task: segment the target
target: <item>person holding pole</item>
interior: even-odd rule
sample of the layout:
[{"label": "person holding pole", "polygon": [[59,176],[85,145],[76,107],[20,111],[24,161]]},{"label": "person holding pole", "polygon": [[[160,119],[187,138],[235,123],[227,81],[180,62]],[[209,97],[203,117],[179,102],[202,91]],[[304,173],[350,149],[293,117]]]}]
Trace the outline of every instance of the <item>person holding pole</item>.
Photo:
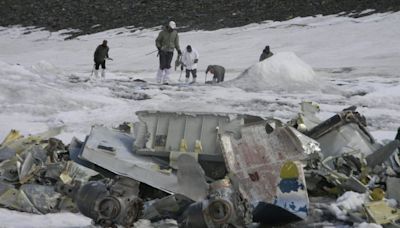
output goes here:
[{"label": "person holding pole", "polygon": [[94,69],[95,77],[98,78],[98,73],[100,65],[101,65],[102,69],[101,76],[103,78],[105,78],[106,60],[107,59],[113,60],[110,58],[108,52],[109,52],[109,48],[107,44],[107,40],[103,40],[102,44],[97,47],[94,53],[94,65],[95,71]]},{"label": "person holding pole", "polygon": [[196,82],[197,74],[197,64],[199,59],[199,55],[198,52],[189,45],[186,48],[185,52],[183,53],[182,62],[183,65],[186,69],[186,77],[185,82],[188,83],[189,81],[190,75],[191,73],[193,78],[191,84]]}]

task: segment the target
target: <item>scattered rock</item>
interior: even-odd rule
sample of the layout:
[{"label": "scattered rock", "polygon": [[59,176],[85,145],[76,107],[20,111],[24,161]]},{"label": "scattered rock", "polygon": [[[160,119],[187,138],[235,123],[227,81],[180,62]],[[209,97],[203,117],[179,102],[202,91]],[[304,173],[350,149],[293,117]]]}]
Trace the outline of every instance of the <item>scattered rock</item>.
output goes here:
[{"label": "scattered rock", "polygon": [[151,99],[151,98],[148,94],[144,93],[132,92],[116,92],[115,95],[120,98],[128,99],[133,100],[142,100]]},{"label": "scattered rock", "polygon": [[358,1],[354,0],[304,0],[292,1],[270,0],[261,1],[257,0],[221,0],[217,1],[203,0],[170,1],[166,2],[160,0],[148,1],[114,0],[111,5],[108,0],[97,0],[93,1],[83,0],[70,1],[66,0],[36,1],[29,3],[23,0],[0,0],[0,26],[16,25],[44,27],[50,31],[54,31],[69,28],[81,30],[73,32],[69,38],[125,26],[133,26],[137,28],[149,28],[165,24],[170,20],[175,20],[182,30],[213,30],[228,27],[236,27],[268,20],[285,20],[300,16],[305,16],[337,14],[343,12],[353,17],[365,16],[375,12],[400,11],[400,4],[394,0],[383,0],[379,1],[371,0]]}]

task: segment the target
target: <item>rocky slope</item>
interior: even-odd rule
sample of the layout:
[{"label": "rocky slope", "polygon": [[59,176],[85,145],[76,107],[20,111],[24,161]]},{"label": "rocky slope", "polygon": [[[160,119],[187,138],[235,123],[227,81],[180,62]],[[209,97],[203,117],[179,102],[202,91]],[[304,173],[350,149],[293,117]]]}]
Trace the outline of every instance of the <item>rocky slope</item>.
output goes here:
[{"label": "rocky slope", "polygon": [[352,13],[353,16],[361,16],[360,12],[369,9],[373,9],[377,12],[400,11],[400,0],[295,0],[181,0],[177,1],[149,0],[67,0],[48,0],[44,1],[34,0],[0,0],[0,26],[6,26],[20,24],[26,26],[33,26],[44,27],[49,30],[58,30],[66,28],[80,29],[75,35],[92,33],[108,29],[126,26],[133,26],[137,28],[158,26],[172,19],[176,21],[181,30],[188,30],[197,29],[212,30],[220,28],[241,26],[246,24],[268,20],[284,20],[299,16],[306,16],[322,14]]}]

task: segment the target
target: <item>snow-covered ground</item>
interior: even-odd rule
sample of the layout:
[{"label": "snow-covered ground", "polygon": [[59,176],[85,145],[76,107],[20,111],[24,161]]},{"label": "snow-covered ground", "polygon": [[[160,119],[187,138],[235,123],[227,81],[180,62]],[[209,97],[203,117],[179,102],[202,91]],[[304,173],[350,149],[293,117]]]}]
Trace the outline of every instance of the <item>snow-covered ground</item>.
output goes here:
[{"label": "snow-covered ground", "polygon": [[[146,54],[155,50],[154,41],[158,33],[155,29],[132,32],[125,28],[117,29],[64,41],[61,32],[54,33],[33,29],[15,27],[7,28],[0,27],[0,133],[0,140],[12,129],[18,129],[25,133],[37,133],[54,126],[66,125],[61,137],[67,144],[73,135],[83,139],[93,124],[115,125],[127,121],[136,121],[135,111],[147,109],[166,110],[246,113],[288,120],[298,112],[300,101],[307,100],[319,103],[322,111],[320,117],[325,118],[351,105],[356,105],[365,116],[373,135],[379,139],[393,139],[400,124],[400,26],[400,13],[385,13],[359,18],[338,17],[334,15],[300,18],[282,22],[267,21],[262,24],[251,24],[247,26],[213,31],[193,31],[180,34],[182,50],[188,43],[198,50],[200,54],[198,81],[202,83],[205,79],[204,69],[210,64],[222,65],[228,70],[224,80],[231,81],[220,86],[201,85],[197,86],[166,86],[146,85],[132,81],[140,78],[154,83],[158,62],[156,54]],[[243,80],[233,80],[245,70],[258,62],[258,58],[265,45],[269,45],[277,58],[285,62],[279,62],[288,76],[283,80],[272,75]],[[108,72],[106,80],[80,82],[91,75],[94,48],[104,39],[109,40],[110,54],[114,61],[107,61]],[[4,219],[15,216],[15,212],[3,210],[0,213],[1,227],[22,227],[17,220],[34,219],[30,215],[20,214],[13,219]],[[87,226],[90,222],[80,218],[74,225],[53,217],[51,227]],[[48,215],[35,217],[35,222],[29,225],[48,228]],[[278,62],[253,66],[251,72],[268,71],[268,66],[277,66]],[[139,94],[148,94],[152,99],[142,100],[129,99]],[[178,81],[180,71],[175,71],[171,77],[173,81]],[[309,77],[302,74],[308,72],[313,75]]]}]

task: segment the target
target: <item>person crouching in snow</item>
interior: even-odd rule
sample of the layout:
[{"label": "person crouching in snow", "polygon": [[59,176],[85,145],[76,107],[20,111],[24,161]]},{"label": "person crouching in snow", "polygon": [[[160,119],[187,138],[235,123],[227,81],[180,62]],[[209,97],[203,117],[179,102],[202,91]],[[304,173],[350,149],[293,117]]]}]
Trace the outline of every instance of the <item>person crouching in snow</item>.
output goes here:
[{"label": "person crouching in snow", "polygon": [[187,83],[189,82],[190,74],[192,74],[193,79],[191,83],[195,83],[196,82],[197,72],[197,65],[199,57],[199,56],[198,52],[189,45],[186,47],[186,51],[183,54],[182,61],[183,65],[186,69],[186,77],[185,82]]},{"label": "person crouching in snow", "polygon": [[94,53],[95,71],[95,75],[97,79],[98,75],[98,72],[100,64],[102,68],[101,77],[104,78],[105,78],[105,74],[106,64],[105,66],[106,61],[104,60],[108,59],[112,60],[109,56],[108,51],[109,53],[109,48],[107,45],[107,40],[103,40],[102,44],[97,47]]},{"label": "person crouching in snow", "polygon": [[175,21],[170,21],[168,25],[161,31],[156,39],[156,46],[158,50],[159,62],[159,68],[157,74],[157,82],[159,83],[168,84],[172,58],[173,58],[174,49],[176,49],[178,53],[178,59],[182,55],[179,44],[179,39],[177,31],[175,30],[176,26]]},{"label": "person crouching in snow", "polygon": [[224,67],[217,65],[209,65],[206,70],[206,75],[207,75],[209,71],[212,75],[213,73],[213,78],[212,83],[219,83],[224,81],[225,69]]},{"label": "person crouching in snow", "polygon": [[260,56],[259,60],[260,62],[272,56],[274,54],[270,51],[270,47],[268,46],[266,46],[263,51],[261,55]]}]

